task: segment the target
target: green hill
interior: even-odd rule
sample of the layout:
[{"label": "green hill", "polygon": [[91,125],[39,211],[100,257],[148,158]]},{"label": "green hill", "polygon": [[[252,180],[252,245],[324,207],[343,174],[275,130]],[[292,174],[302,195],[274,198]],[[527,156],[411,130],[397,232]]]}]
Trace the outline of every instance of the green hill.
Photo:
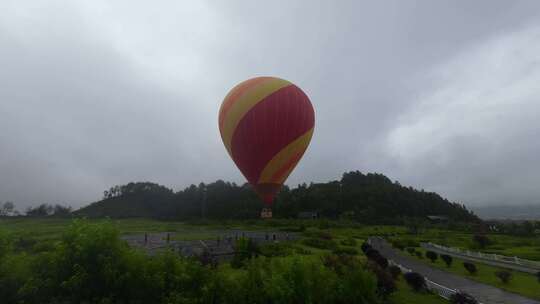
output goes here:
[{"label": "green hill", "polygon": [[[367,223],[398,223],[409,217],[425,217],[429,215],[443,215],[452,220],[464,222],[478,221],[477,217],[460,204],[450,202],[435,193],[416,190],[411,187],[405,187],[381,174],[371,173],[365,174],[355,171],[343,174],[342,180],[323,183],[302,184],[292,189],[285,186],[276,198],[273,207],[275,217],[295,217],[300,211],[317,211],[323,217],[334,218],[346,215],[354,219]],[[105,198],[76,211],[74,215],[93,217],[140,217],[184,219],[202,217],[217,219],[241,219],[258,217],[262,204],[248,184],[240,185],[219,180],[213,183],[194,185],[177,192],[160,185],[147,182],[116,186],[105,192]]]}]

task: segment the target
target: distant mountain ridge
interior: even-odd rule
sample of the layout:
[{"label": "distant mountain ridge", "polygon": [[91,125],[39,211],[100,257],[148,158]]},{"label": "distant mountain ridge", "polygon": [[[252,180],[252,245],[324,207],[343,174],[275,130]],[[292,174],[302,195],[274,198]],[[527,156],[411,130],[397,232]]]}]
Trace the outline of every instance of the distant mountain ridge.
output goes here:
[{"label": "distant mountain ridge", "polygon": [[499,219],[522,220],[540,220],[540,203],[537,205],[507,205],[489,206],[485,206],[475,207],[471,208],[477,215],[483,219]]},{"label": "distant mountain ridge", "polygon": [[[322,217],[333,218],[344,216],[366,223],[401,223],[408,217],[425,218],[429,215],[443,215],[452,220],[463,222],[472,222],[480,220],[462,204],[452,203],[435,193],[402,186],[397,182],[393,182],[383,174],[373,173],[364,174],[358,171],[343,173],[341,180],[322,183],[301,184],[295,188],[283,187],[272,206],[275,217],[288,218],[296,217],[301,211],[317,211]],[[249,184],[239,185],[219,180],[213,183],[194,185],[177,192],[155,183],[144,182],[112,187],[109,191],[105,191],[103,200],[93,203],[74,212],[75,215],[93,217],[143,217],[180,219],[195,218],[236,219],[257,218],[263,205]]]}]

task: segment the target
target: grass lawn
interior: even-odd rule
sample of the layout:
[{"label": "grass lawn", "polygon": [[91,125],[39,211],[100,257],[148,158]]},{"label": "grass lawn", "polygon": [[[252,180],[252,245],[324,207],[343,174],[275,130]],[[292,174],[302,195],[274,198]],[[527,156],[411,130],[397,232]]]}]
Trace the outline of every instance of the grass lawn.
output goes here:
[{"label": "grass lawn", "polygon": [[[91,219],[87,221],[98,223],[98,222],[112,221],[117,227],[122,234],[137,234],[147,232],[167,232],[165,231],[177,232],[176,238],[184,240],[201,239],[210,239],[219,236],[219,225],[195,225],[182,222],[166,221],[160,221],[151,219],[133,218],[131,219]],[[14,234],[16,237],[30,237],[39,240],[57,240],[73,220],[71,219],[55,219],[51,218],[43,219],[30,219],[18,218],[16,219],[0,219],[0,228]]]},{"label": "grass lawn", "polygon": [[516,256],[525,259],[540,261],[540,236],[523,237],[497,234],[488,234],[491,244],[484,248],[479,248],[472,240],[473,234],[469,233],[438,229],[425,229],[417,235],[413,235],[406,233],[397,235],[397,238],[403,241],[409,241],[414,243],[425,242],[430,242],[446,246],[476,251],[480,251],[486,253],[493,253],[508,256]]},{"label": "grass lawn", "polygon": [[507,270],[512,273],[512,277],[509,283],[505,284],[500,281],[494,274],[497,271],[506,270],[502,268],[492,266],[479,263],[473,262],[476,266],[478,271],[475,275],[470,275],[463,266],[464,260],[453,257],[453,262],[451,267],[447,267],[445,263],[439,258],[433,263],[425,257],[425,250],[422,248],[416,248],[417,251],[421,251],[424,258],[420,259],[423,262],[439,269],[457,274],[479,282],[487,284],[515,293],[531,298],[540,300],[540,284],[535,276],[523,272]]},{"label": "grass lawn", "polygon": [[435,304],[444,303],[448,304],[449,302],[441,297],[435,294],[425,293],[426,292],[421,293],[415,292],[403,281],[403,278],[399,278],[401,279],[397,282],[398,290],[397,292],[393,293],[389,299],[391,303],[396,304],[412,304],[410,303],[419,304]]}]

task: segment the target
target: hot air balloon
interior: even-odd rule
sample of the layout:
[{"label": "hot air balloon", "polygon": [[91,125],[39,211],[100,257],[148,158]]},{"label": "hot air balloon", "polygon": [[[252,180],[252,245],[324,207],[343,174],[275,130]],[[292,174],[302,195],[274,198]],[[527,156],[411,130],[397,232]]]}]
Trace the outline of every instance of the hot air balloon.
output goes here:
[{"label": "hot air balloon", "polygon": [[261,213],[261,217],[271,217],[271,206],[275,196],[279,191],[285,181],[300,160],[307,148],[312,137],[314,129],[314,110],[308,96],[297,86],[286,80],[273,77],[257,77],[245,81],[234,87],[227,95],[222,103],[219,113],[219,128],[222,139],[227,151],[234,162],[262,200],[267,205]]}]

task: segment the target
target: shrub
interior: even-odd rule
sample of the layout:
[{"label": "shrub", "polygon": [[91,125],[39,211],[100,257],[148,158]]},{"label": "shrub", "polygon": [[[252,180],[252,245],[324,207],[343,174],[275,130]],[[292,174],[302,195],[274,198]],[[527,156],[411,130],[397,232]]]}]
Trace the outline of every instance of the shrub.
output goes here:
[{"label": "shrub", "polygon": [[355,248],[347,247],[339,247],[333,250],[334,255],[335,254],[340,255],[357,255],[358,253],[358,252]]},{"label": "shrub", "polygon": [[327,220],[323,219],[319,221],[318,228],[321,229],[325,230],[331,228],[331,223]]},{"label": "shrub", "polygon": [[365,253],[366,257],[369,259],[373,260],[377,257],[381,255],[380,254],[378,250],[371,248],[369,248]]},{"label": "shrub", "polygon": [[392,265],[388,267],[388,270],[394,280],[398,279],[401,274],[402,273],[400,268],[399,267],[395,265]]},{"label": "shrub", "polygon": [[384,256],[380,255],[376,257],[374,261],[383,269],[386,269],[388,267],[389,263],[387,259]]},{"label": "shrub", "polygon": [[340,275],[344,273],[346,269],[350,269],[359,267],[360,263],[357,257],[352,256],[348,255],[341,255],[329,254],[331,255],[326,255],[322,257],[322,261],[324,266],[331,269]]},{"label": "shrub", "polygon": [[415,248],[413,247],[407,247],[406,250],[410,255],[414,255],[415,253]]},{"label": "shrub", "polygon": [[204,250],[201,255],[198,256],[197,259],[201,264],[205,266],[210,265],[216,265],[216,261],[213,258],[211,254],[208,250]]},{"label": "shrub", "polygon": [[260,250],[261,255],[268,257],[286,256],[291,254],[293,253],[293,249],[290,244],[286,243],[277,243],[271,242],[260,246],[259,250]]},{"label": "shrub", "polygon": [[369,272],[358,267],[347,267],[344,273],[338,276],[332,269],[323,266],[320,260],[308,259],[297,257],[275,258],[270,259],[263,257],[252,259],[247,262],[246,271],[232,273],[228,272],[222,273],[213,280],[212,288],[203,299],[176,303],[301,303],[305,302],[340,303],[366,303],[377,302],[376,291],[376,280]]},{"label": "shrub", "polygon": [[406,243],[408,244],[405,244],[409,247],[419,247],[420,245],[420,243],[418,241],[409,239]]},{"label": "shrub", "polygon": [[341,244],[345,246],[353,246],[353,247],[357,245],[357,243],[355,239],[353,238],[348,238],[346,239],[341,241]]},{"label": "shrub", "polygon": [[444,254],[440,255],[440,256],[443,261],[444,261],[448,268],[449,267],[450,267],[453,261],[453,258],[449,255]]},{"label": "shrub", "polygon": [[329,240],[317,238],[309,238],[303,240],[303,243],[308,246],[320,249],[327,249],[332,250],[337,247],[337,245],[333,240]]},{"label": "shrub", "polygon": [[423,259],[422,253],[419,251],[415,251],[415,254],[418,258]]},{"label": "shrub", "polygon": [[425,254],[426,257],[432,261],[430,262],[435,262],[437,260],[438,256],[439,255],[435,252],[431,251],[427,251]]},{"label": "shrub", "polygon": [[464,262],[463,265],[466,270],[472,275],[476,274],[477,273],[477,269],[476,265],[470,262]]},{"label": "shrub", "polygon": [[302,225],[295,227],[288,227],[280,228],[279,230],[283,232],[304,232],[306,229],[305,225],[302,224]]},{"label": "shrub", "polygon": [[303,255],[311,255],[312,253],[311,251],[300,246],[296,246],[294,247],[294,251],[296,254]]},{"label": "shrub", "polygon": [[237,253],[235,253],[230,263],[231,267],[235,269],[240,268],[244,266],[245,262],[248,258],[245,254]]},{"label": "shrub", "polygon": [[34,246],[38,243],[36,239],[31,238],[27,237],[19,237],[14,240],[13,245],[15,251],[25,251],[27,252],[32,250]]},{"label": "shrub", "polygon": [[[231,266],[234,268],[239,268],[244,266],[246,260],[250,259],[250,258],[258,256],[260,252],[260,249],[256,243],[250,239],[245,238],[241,238],[235,242],[235,254],[231,262]],[[203,266],[207,264],[203,262]]]},{"label": "shrub", "polygon": [[369,243],[365,242],[363,244],[362,242],[361,249],[364,254],[366,253],[368,249],[372,249],[372,247]]},{"label": "shrub", "polygon": [[500,279],[502,283],[507,284],[511,279],[512,275],[510,272],[504,270],[500,271],[496,271],[494,275]]},{"label": "shrub", "polygon": [[319,234],[319,238],[321,238],[327,240],[331,240],[333,239],[333,235],[331,233],[324,231],[320,231]]},{"label": "shrub", "polygon": [[317,230],[309,229],[303,232],[303,234],[307,237],[312,238],[318,238],[327,240],[331,240],[333,239],[333,235],[330,232]]},{"label": "shrub", "polygon": [[16,303],[126,303],[137,302],[144,303],[167,302],[167,298],[180,294],[187,299],[197,299],[203,296],[210,273],[209,269],[194,260],[181,258],[174,252],[166,251],[151,257],[142,252],[130,249],[119,237],[119,233],[110,222],[99,224],[89,224],[85,221],[75,221],[66,231],[53,251],[41,253],[30,260],[31,272],[26,279],[25,287],[19,288]]},{"label": "shrub", "polygon": [[403,241],[399,240],[392,240],[392,242],[391,243],[393,247],[398,249],[402,251],[405,249],[405,245],[404,245]]},{"label": "shrub", "polygon": [[450,303],[455,304],[478,304],[478,301],[473,297],[466,293],[460,292],[458,292],[456,293],[450,297]]},{"label": "shrub", "polygon": [[408,285],[415,291],[417,292],[426,289],[426,282],[424,276],[418,273],[414,272],[409,272],[403,275],[403,276]]},{"label": "shrub", "polygon": [[[371,272],[365,270],[359,265],[345,269],[344,273],[337,279],[336,287],[333,291],[336,295],[332,301],[324,301],[323,296],[316,297],[312,297],[311,303],[378,303],[379,301],[377,294],[381,294],[378,287],[378,281]],[[310,303],[303,298],[298,301],[290,301],[287,303]],[[328,285],[328,283],[321,278],[321,284]],[[279,303],[277,300],[272,303]],[[286,301],[282,301],[283,304]]]},{"label": "shrub", "polygon": [[9,234],[3,230],[0,230],[0,262],[2,258],[2,257],[8,254],[12,249],[12,242],[11,238]]},{"label": "shrub", "polygon": [[480,234],[475,234],[473,237],[473,242],[475,242],[480,248],[484,248],[491,243],[489,239],[486,235]]},{"label": "shrub", "polygon": [[396,284],[393,277],[387,272],[379,266],[375,264],[370,264],[370,269],[375,275],[377,279],[377,293],[383,298],[387,298],[389,295],[397,290]]}]

